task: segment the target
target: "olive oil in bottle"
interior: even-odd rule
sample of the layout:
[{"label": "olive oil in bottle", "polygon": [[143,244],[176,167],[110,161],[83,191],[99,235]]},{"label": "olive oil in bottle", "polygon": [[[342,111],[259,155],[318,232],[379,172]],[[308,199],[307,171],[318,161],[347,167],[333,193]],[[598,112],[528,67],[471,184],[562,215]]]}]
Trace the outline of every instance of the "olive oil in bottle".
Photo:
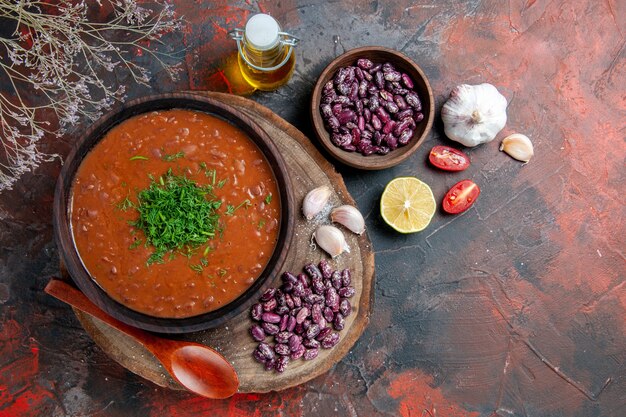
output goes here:
[{"label": "olive oil in bottle", "polygon": [[294,49],[299,40],[291,35],[281,31],[278,22],[272,17],[266,14],[256,14],[247,21],[245,30],[237,29],[230,32],[230,36],[237,41],[239,66],[243,77],[250,85],[259,90],[268,91],[274,90],[288,82],[294,71],[296,62]]}]

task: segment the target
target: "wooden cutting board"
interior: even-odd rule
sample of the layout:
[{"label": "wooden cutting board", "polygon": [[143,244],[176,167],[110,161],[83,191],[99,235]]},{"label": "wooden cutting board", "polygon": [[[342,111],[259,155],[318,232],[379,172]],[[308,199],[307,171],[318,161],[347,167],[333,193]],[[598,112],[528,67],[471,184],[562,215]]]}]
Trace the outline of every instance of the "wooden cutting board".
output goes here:
[{"label": "wooden cutting board", "polygon": [[[340,332],[341,340],[332,350],[321,349],[318,357],[311,361],[298,360],[290,362],[285,373],[268,372],[251,357],[257,344],[248,333],[252,322],[248,311],[243,312],[225,325],[215,329],[171,337],[203,343],[218,350],[232,363],[238,374],[240,381],[239,393],[278,391],[301,384],[326,372],[347,354],[368,324],[373,305],[374,257],[372,246],[367,233],[357,236],[345,230],[345,236],[352,251],[329,262],[334,269],[351,268],[356,295],[351,300],[353,311],[346,319],[346,327]],[[329,185],[334,192],[330,200],[335,207],[341,204],[356,204],[347,190],[341,176],[301,132],[267,108],[251,100],[242,97],[220,93],[206,92],[201,93],[223,101],[243,111],[255,120],[274,140],[291,172],[291,182],[299,208],[307,191],[322,185]],[[96,319],[75,310],[76,315],[85,329],[99,346],[114,360],[134,373],[160,386],[178,389],[184,389],[170,377],[150,353],[132,339]],[[329,257],[310,243],[311,236],[318,224],[329,223],[327,216],[320,220],[306,221],[302,215],[298,217],[295,234],[284,268],[287,272],[300,273],[307,262],[316,262]],[[280,276],[272,277],[275,288],[280,286]]]}]

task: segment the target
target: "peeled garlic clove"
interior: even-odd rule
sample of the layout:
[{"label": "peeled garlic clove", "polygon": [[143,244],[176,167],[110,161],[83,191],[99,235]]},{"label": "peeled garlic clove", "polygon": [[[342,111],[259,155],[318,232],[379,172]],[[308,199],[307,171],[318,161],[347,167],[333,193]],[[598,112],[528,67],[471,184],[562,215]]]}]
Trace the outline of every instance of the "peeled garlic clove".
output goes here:
[{"label": "peeled garlic clove", "polygon": [[306,219],[310,220],[322,210],[326,205],[330,197],[331,193],[331,189],[327,186],[321,186],[310,191],[305,197],[303,203],[303,213]]},{"label": "peeled garlic clove", "polygon": [[364,219],[362,215],[359,210],[354,207],[350,205],[343,205],[332,210],[330,215],[331,221],[337,223],[341,224],[350,230],[354,233],[359,235],[363,233],[365,229],[365,224]]},{"label": "peeled garlic clove", "polygon": [[338,256],[345,251],[349,253],[350,249],[342,232],[336,227],[329,225],[322,225],[317,228],[313,235],[313,237],[319,246],[333,258]]},{"label": "peeled garlic clove", "polygon": [[534,151],[532,143],[528,137],[522,134],[515,133],[506,137],[502,142],[500,146],[500,151],[503,151],[515,159],[527,163],[534,154]]}]

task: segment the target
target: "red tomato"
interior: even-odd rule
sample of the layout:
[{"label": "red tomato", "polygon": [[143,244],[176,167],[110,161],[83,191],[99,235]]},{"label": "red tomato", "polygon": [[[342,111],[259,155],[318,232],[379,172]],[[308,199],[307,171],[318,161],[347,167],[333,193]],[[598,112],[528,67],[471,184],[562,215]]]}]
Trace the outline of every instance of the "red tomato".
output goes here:
[{"label": "red tomato", "polygon": [[461,151],[451,147],[438,145],[431,149],[429,156],[430,163],[443,170],[452,171],[461,171],[466,169],[470,164],[470,160],[468,156]]},{"label": "red tomato", "polygon": [[470,180],[466,179],[459,182],[452,187],[446,194],[443,200],[443,208],[447,213],[454,214],[460,213],[468,209],[476,200],[480,194],[480,190],[477,184]]}]

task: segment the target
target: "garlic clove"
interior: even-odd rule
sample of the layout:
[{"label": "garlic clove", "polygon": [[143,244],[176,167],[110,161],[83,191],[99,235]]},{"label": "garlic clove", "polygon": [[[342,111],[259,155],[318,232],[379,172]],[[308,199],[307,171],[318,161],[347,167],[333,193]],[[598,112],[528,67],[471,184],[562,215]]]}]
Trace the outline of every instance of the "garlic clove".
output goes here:
[{"label": "garlic clove", "polygon": [[323,225],[318,227],[313,236],[317,244],[333,258],[337,257],[345,251],[349,253],[350,249],[342,232],[336,227],[329,225]]},{"label": "garlic clove", "polygon": [[527,136],[519,133],[515,133],[504,138],[500,146],[500,151],[503,151],[515,159],[527,163],[534,154],[533,144]]},{"label": "garlic clove", "polygon": [[321,186],[312,190],[306,195],[304,199],[302,208],[305,218],[309,220],[316,216],[326,205],[331,195],[331,191],[330,187],[326,186]]},{"label": "garlic clove", "polygon": [[358,209],[350,205],[342,205],[332,210],[330,216],[332,222],[341,224],[356,234],[361,235],[365,230],[365,224],[363,216]]}]

